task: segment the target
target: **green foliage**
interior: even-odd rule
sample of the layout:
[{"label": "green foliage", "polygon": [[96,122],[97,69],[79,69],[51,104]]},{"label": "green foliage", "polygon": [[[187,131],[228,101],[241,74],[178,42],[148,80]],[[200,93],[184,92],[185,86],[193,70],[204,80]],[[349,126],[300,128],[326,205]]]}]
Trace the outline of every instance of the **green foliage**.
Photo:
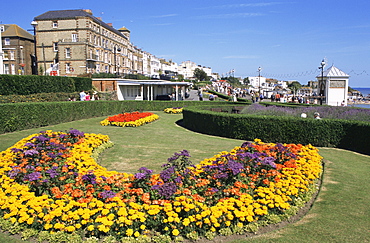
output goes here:
[{"label": "green foliage", "polygon": [[301,89],[302,85],[297,81],[294,81],[288,85],[288,89],[289,88],[292,90],[293,94],[296,94],[299,89]]},{"label": "green foliage", "polygon": [[[171,107],[182,107],[198,105],[204,105],[206,101],[122,101],[103,101],[99,100],[99,101],[54,102],[32,103],[22,103],[0,104],[0,134],[4,133],[33,128],[56,124],[95,117],[107,116],[117,114],[124,112],[141,111],[162,111],[166,108]],[[220,104],[220,103],[212,101],[212,104]]]},{"label": "green foliage", "polygon": [[196,68],[194,71],[194,76],[200,81],[208,81],[209,79],[206,72],[203,70],[199,68]]},{"label": "green foliage", "polygon": [[75,92],[81,90],[92,90],[92,82],[90,78],[70,77],[49,76],[27,75],[0,75],[0,95],[27,95],[39,93],[56,93],[61,92],[70,93]]},{"label": "green foliage", "polygon": [[337,147],[352,150],[370,155],[370,148],[367,144],[368,138],[368,134],[370,134],[370,122],[365,122],[334,119],[322,119],[320,120],[281,116],[275,116],[243,114],[230,114],[230,110],[233,106],[219,106],[222,110],[227,112],[215,112],[210,110],[215,106],[205,106],[201,107],[188,107],[183,110],[184,125],[188,128],[195,131],[212,135],[238,139],[247,140],[261,139],[266,142],[282,143],[311,144],[315,146],[328,147]]}]

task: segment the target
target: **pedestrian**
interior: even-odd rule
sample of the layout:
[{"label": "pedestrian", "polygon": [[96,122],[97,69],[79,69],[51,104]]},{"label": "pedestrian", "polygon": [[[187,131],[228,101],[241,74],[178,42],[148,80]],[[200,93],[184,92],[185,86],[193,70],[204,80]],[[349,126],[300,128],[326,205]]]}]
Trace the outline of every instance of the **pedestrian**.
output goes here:
[{"label": "pedestrian", "polygon": [[88,92],[85,96],[85,101],[90,101],[90,94]]},{"label": "pedestrian", "polygon": [[80,95],[80,101],[85,101],[86,93],[82,90],[79,95]]}]

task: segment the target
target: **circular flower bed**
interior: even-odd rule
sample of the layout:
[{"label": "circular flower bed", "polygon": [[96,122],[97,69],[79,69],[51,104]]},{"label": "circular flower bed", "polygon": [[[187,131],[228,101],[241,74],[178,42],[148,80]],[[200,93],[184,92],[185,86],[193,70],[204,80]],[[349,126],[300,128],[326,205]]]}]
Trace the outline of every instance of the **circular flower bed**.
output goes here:
[{"label": "circular flower bed", "polygon": [[92,240],[109,236],[123,241],[148,242],[156,237],[161,237],[163,243],[172,239],[205,237],[211,240],[216,234],[227,235],[257,230],[258,226],[281,221],[296,213],[310,198],[316,187],[316,181],[321,173],[321,158],[315,147],[290,144],[280,144],[264,143],[257,139],[254,143],[247,142],[229,152],[222,152],[196,165],[191,164],[187,150],[176,153],[162,166],[163,170],[158,175],[143,166],[136,174],[129,174],[109,171],[96,163],[95,159],[104,148],[111,146],[108,136],[97,134],[89,134],[74,130],[66,132],[57,132],[47,131],[27,137],[0,154],[0,214],[2,218],[0,225],[7,225],[6,230],[16,232],[22,231],[23,237],[37,235],[45,240],[62,234],[66,237],[81,237]]},{"label": "circular flower bed", "polygon": [[182,107],[175,107],[171,108],[168,108],[164,109],[165,114],[166,113],[173,114],[178,114],[182,113],[183,109]]},{"label": "circular flower bed", "polygon": [[159,116],[153,113],[147,112],[134,112],[130,113],[125,113],[116,115],[109,117],[99,123],[103,126],[109,126],[107,125],[126,127],[137,127],[154,121],[160,118],[159,117]]}]

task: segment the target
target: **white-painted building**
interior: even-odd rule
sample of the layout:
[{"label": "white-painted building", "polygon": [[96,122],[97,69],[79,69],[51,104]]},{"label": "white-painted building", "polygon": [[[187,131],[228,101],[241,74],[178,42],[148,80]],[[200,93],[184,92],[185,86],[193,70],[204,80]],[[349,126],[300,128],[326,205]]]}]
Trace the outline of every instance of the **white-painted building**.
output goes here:
[{"label": "white-painted building", "polygon": [[4,29],[3,25],[0,25],[0,74],[4,74],[3,59],[2,43],[2,33]]},{"label": "white-painted building", "polygon": [[266,77],[261,77],[263,76],[259,77],[258,76],[256,77],[248,77],[249,81],[250,81],[250,85],[254,88],[251,88],[255,91],[263,90],[263,89],[268,87],[268,84],[266,82]]},{"label": "white-painted building", "polygon": [[[186,89],[191,85],[191,83],[185,82],[176,82],[161,80],[137,80],[121,79],[117,79],[116,82],[117,88],[116,86],[118,100],[164,100],[168,99],[177,100],[184,100],[185,98]],[[169,95],[173,96],[170,99]],[[99,80],[98,78],[94,80]]]},{"label": "white-painted building", "polygon": [[321,74],[316,77],[319,83],[323,82],[324,88],[324,96],[325,96],[324,100],[327,105],[336,106],[340,106],[343,101],[345,102],[345,105],[347,105],[348,91],[348,85],[350,76],[341,70],[334,66],[332,66],[325,71],[324,71],[322,76]]}]

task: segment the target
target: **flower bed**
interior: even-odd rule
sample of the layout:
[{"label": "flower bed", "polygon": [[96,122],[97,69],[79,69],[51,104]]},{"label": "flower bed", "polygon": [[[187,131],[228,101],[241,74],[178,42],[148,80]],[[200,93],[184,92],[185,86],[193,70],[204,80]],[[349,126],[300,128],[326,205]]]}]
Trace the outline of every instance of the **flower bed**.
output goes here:
[{"label": "flower bed", "polygon": [[123,241],[138,238],[142,240],[160,236],[163,242],[184,237],[194,240],[201,236],[211,239],[217,234],[227,235],[257,230],[259,225],[278,222],[296,213],[299,207],[309,200],[316,187],[316,181],[321,173],[321,158],[315,147],[290,144],[280,144],[262,143],[259,139],[252,143],[247,142],[229,152],[223,152],[196,165],[191,164],[187,150],[174,154],[163,167],[162,173],[156,174],[143,166],[135,175],[106,170],[93,160],[101,150],[111,145],[108,136],[85,133],[75,130],[63,133],[48,131],[32,135],[20,141],[12,147],[1,153],[0,162],[0,213],[2,220],[9,223],[5,229],[14,232],[22,232],[24,238],[34,235],[45,235],[47,231],[52,236],[63,234],[69,236],[81,236],[89,238],[111,236]]},{"label": "flower bed", "polygon": [[171,108],[168,108],[164,109],[165,114],[166,113],[173,114],[178,114],[182,113],[183,109],[182,107],[175,107]]},{"label": "flower bed", "polygon": [[155,114],[148,112],[134,112],[130,113],[124,113],[109,117],[99,123],[103,126],[109,126],[107,125],[126,127],[137,127],[154,121],[160,118],[159,117],[159,116]]}]

